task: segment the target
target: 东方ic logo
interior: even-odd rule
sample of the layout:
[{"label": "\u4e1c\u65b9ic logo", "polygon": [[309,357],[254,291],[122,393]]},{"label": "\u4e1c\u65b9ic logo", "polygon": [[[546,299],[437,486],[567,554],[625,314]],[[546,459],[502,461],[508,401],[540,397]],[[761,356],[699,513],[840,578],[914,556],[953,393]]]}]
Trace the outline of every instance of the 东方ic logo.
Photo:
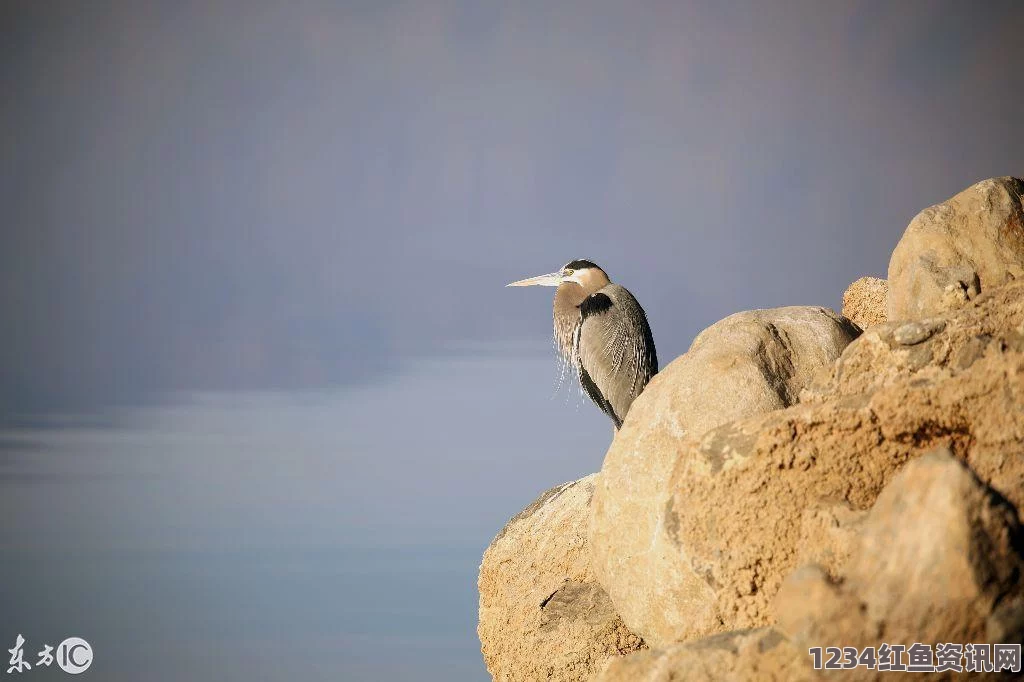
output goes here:
[{"label": "\u4e1c\u65b9ic logo", "polygon": [[[38,659],[34,665],[38,668],[51,666],[55,662],[60,669],[69,674],[78,674],[87,670],[93,662],[93,652],[90,644],[85,640],[79,637],[68,637],[60,643],[56,649],[48,644],[44,644],[42,649],[37,653]],[[31,669],[33,665],[24,660],[25,653],[23,648],[26,642],[22,635],[18,634],[13,648],[7,650],[11,653],[7,673],[22,673]]]}]

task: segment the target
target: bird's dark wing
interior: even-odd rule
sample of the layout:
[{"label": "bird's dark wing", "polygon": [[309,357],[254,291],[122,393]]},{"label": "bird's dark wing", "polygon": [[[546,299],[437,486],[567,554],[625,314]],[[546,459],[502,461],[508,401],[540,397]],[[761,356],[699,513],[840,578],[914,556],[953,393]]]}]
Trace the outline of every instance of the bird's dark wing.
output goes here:
[{"label": "bird's dark wing", "polygon": [[575,339],[581,384],[592,400],[620,426],[634,400],[659,369],[652,334],[643,309],[629,291],[617,284],[609,284],[583,301],[580,306],[581,319]]}]

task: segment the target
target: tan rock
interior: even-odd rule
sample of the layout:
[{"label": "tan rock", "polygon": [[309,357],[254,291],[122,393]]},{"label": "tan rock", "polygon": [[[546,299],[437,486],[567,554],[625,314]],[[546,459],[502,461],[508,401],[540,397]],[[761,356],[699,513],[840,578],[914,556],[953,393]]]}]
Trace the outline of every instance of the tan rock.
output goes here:
[{"label": "tan rock", "polygon": [[843,294],[842,307],[842,314],[863,329],[886,322],[886,303],[888,288],[887,280],[873,277],[862,277],[851,284]]},{"label": "tan rock", "polygon": [[[832,679],[810,669],[809,646],[874,646],[887,642],[1020,642],[1024,637],[1024,541],[1016,511],[1024,499],[1024,180],[987,180],[916,216],[892,256],[888,281],[862,278],[844,295],[844,312],[867,328],[863,334],[849,321],[821,308],[786,308],[735,314],[702,332],[684,355],[664,369],[637,400],[607,454],[601,475],[553,489],[510,522],[485,554],[480,575],[480,635],[485,661],[495,679],[638,681]],[[842,679],[877,679],[878,673],[860,670]]]},{"label": "tan rock", "polygon": [[866,618],[888,634],[904,633],[928,641],[980,642],[986,637],[987,619],[1001,599],[1021,594],[1019,581],[1024,562],[1013,544],[1022,539],[1015,509],[1001,496],[994,493],[946,449],[911,462],[882,493],[870,513],[859,548],[845,570],[846,589],[858,595],[866,607]]},{"label": "tan rock", "polygon": [[892,254],[888,270],[887,318],[891,321],[909,320],[932,316],[958,307],[987,289],[1024,276],[1024,209],[1022,205],[1024,181],[1016,178],[1000,177],[979,182],[946,201],[924,210],[912,220]]},{"label": "tan rock", "polygon": [[[879,645],[881,633],[869,632],[868,625],[863,613],[863,604],[857,594],[841,589],[841,580],[833,579],[821,566],[811,564],[800,567],[787,577],[775,598],[773,606],[777,622],[775,627],[786,638],[800,648],[816,646],[855,646],[859,647]],[[840,633],[846,638],[839,644],[835,637]]]},{"label": "tan rock", "polygon": [[[841,582],[832,581],[820,568],[809,566],[796,571],[785,582],[775,600],[776,626],[799,650],[812,646],[877,646],[883,641],[908,645],[914,642],[1011,643],[1020,642],[1021,572],[1024,566],[1020,551],[1021,531],[1015,508],[983,484],[948,450],[939,450],[911,462],[883,491],[864,524],[864,533]],[[857,677],[873,680],[878,673],[861,670]]]},{"label": "tan rock", "polygon": [[[1006,501],[986,487],[951,452],[939,450],[913,461],[885,488],[863,522],[863,530],[842,580],[833,580],[820,566],[806,565],[788,576],[773,603],[778,620],[775,627],[733,631],[638,653],[612,660],[596,680],[600,682],[685,682],[837,679],[888,679],[888,673],[862,668],[834,673],[813,671],[809,647],[878,647],[883,641],[896,644],[952,642],[1009,643],[1020,642],[1022,557],[1018,554],[1021,534],[1016,512]],[[934,675],[928,679],[975,679],[970,674]],[[1011,679],[990,673],[984,679]]]},{"label": "tan rock", "polygon": [[[660,616],[639,629],[650,644],[690,639],[725,629],[759,627],[770,623],[769,606],[782,581],[809,553],[801,545],[810,535],[803,516],[818,505],[840,503],[858,511],[870,508],[880,491],[907,461],[939,446],[948,446],[994,488],[1018,505],[1024,502],[1024,353],[1009,348],[993,349],[966,369],[926,378],[919,375],[894,382],[867,396],[846,397],[819,404],[800,405],[731,422],[679,446],[683,451],[668,482],[671,496],[664,510],[659,546],[667,557],[646,580],[656,586],[705,585],[688,600],[662,599]],[[844,551],[821,552],[817,558],[833,576],[843,565]]]},{"label": "tan rock", "polygon": [[1024,350],[1024,279],[988,290],[959,309],[936,317],[877,325],[867,330],[846,348],[839,359],[824,376],[819,376],[802,395],[802,402],[822,401],[837,397],[867,394],[886,384],[916,376],[935,378],[968,368],[987,353],[1006,348]]},{"label": "tan rock", "polygon": [[665,533],[666,509],[670,490],[665,486],[687,437],[740,417],[776,410],[793,404],[814,373],[833,362],[858,331],[850,322],[825,309],[812,307],[791,307],[740,313],[721,320],[698,335],[688,351],[658,374],[636,401],[607,454],[595,489],[589,538],[595,573],[626,623],[636,632],[674,640],[674,634],[691,628],[703,634],[722,624],[714,610],[713,590],[702,577],[681,569],[678,554]]},{"label": "tan rock", "polygon": [[587,551],[586,531],[596,474],[549,490],[509,522],[483,554],[478,581],[480,600],[478,633],[485,663],[494,680],[589,680],[611,658],[640,649],[644,643],[624,626],[603,589],[595,581]]},{"label": "tan rock", "polygon": [[852,509],[846,502],[821,501],[802,511],[796,561],[797,565],[814,564],[828,567],[832,572],[833,578],[837,575],[839,567],[843,566],[857,545],[866,511]]},{"label": "tan rock", "polygon": [[794,682],[815,679],[807,651],[798,649],[777,631],[769,628],[729,632],[700,640],[637,653],[611,661],[606,669],[596,678],[596,682],[718,682],[722,680],[737,681]]}]

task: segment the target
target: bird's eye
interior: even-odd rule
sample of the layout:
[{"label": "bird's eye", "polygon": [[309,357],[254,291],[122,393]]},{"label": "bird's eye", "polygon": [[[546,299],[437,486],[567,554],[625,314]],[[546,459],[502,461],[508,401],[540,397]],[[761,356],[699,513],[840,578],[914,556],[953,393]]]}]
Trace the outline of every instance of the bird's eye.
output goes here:
[{"label": "bird's eye", "polygon": [[573,274],[574,270],[569,268],[567,268],[563,270],[563,275],[566,276],[570,276]]}]

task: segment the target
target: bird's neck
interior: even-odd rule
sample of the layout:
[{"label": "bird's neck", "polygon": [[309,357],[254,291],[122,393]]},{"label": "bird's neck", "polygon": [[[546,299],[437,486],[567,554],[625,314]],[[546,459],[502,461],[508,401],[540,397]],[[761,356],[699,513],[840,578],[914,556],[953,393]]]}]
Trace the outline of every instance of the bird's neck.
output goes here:
[{"label": "bird's neck", "polygon": [[562,356],[568,361],[572,361],[573,336],[580,319],[579,306],[588,295],[582,287],[574,283],[565,283],[558,286],[555,293],[553,314],[555,337]]}]

